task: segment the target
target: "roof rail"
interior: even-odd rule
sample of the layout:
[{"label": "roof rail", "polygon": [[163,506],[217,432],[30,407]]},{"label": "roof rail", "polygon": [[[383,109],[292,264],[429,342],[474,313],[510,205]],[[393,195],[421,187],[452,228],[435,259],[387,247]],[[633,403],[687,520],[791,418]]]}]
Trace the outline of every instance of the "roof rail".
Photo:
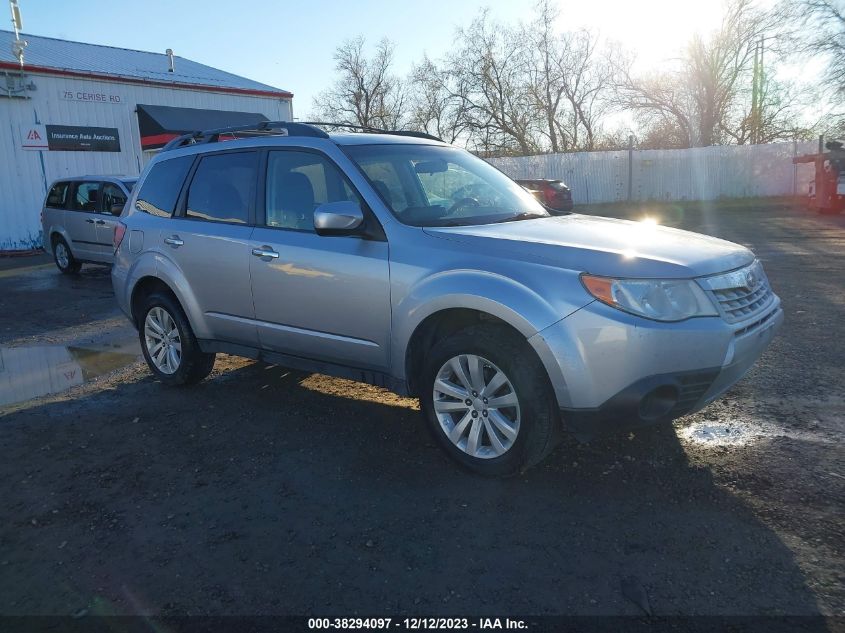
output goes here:
[{"label": "roof rail", "polygon": [[442,139],[424,132],[405,130],[388,130],[346,123],[328,122],[308,122],[267,121],[257,124],[249,124],[188,133],[173,139],[163,146],[160,151],[164,152],[189,145],[214,142],[218,142],[221,135],[232,135],[253,136],[274,135],[316,137],[328,139],[329,135],[319,127],[341,128],[373,133],[397,135],[420,138],[442,142]]},{"label": "roof rail", "polygon": [[288,136],[304,136],[322,138],[329,138],[328,134],[324,131],[311,125],[297,122],[280,121],[274,122],[267,121],[257,124],[251,124],[227,127],[209,130],[191,132],[173,139],[166,144],[160,151],[163,152],[193,144],[217,142],[222,135],[260,136],[278,134]]},{"label": "roof rail", "polygon": [[349,129],[372,133],[397,135],[413,137],[443,142],[441,138],[435,136],[424,132],[409,130],[391,130],[340,122],[331,122],[309,121],[307,122],[302,122],[303,125]]}]

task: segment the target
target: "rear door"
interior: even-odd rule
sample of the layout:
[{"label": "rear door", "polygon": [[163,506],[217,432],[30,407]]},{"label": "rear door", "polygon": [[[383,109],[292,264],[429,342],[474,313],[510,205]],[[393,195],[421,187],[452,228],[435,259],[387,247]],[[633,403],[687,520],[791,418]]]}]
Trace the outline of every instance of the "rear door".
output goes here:
[{"label": "rear door", "polygon": [[[80,181],[74,183],[69,208],[65,215],[65,228],[72,241],[70,248],[75,258],[90,261],[101,261],[104,254],[104,245],[99,242],[95,224],[99,218],[99,195],[101,187],[101,183],[97,181]],[[111,241],[106,246],[111,247]]]},{"label": "rear door", "polygon": [[45,248],[52,245],[50,241],[54,233],[59,232],[65,225],[65,217],[67,205],[72,191],[72,186],[70,182],[56,182],[48,192],[42,212],[42,224],[44,244]]},{"label": "rear door", "polygon": [[[280,149],[266,153],[266,186],[251,243],[250,269],[255,313],[262,347],[287,354],[359,368],[386,370],[388,366],[391,307],[387,241],[354,236],[320,236],[314,232],[313,215],[315,207],[322,203],[346,200],[363,201],[336,165],[321,152]],[[372,215],[368,215],[367,222],[377,222]]]},{"label": "rear door", "polygon": [[215,339],[254,347],[258,345],[249,275],[250,255],[250,239],[253,229],[254,202],[258,175],[258,151],[224,151],[204,155],[195,163],[188,185],[182,195],[177,211],[160,234],[163,252],[178,265],[187,281],[203,313]]}]

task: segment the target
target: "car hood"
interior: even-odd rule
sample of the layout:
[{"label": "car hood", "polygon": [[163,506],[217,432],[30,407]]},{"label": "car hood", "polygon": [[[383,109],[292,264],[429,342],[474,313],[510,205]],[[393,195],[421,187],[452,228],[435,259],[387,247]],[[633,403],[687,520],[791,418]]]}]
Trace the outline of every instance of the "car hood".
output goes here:
[{"label": "car hood", "polygon": [[429,235],[462,243],[490,254],[548,263],[565,268],[605,276],[662,278],[679,278],[704,276],[738,268],[755,260],[753,253],[741,245],[704,235],[649,223],[575,214],[467,227],[428,227],[424,229]]}]

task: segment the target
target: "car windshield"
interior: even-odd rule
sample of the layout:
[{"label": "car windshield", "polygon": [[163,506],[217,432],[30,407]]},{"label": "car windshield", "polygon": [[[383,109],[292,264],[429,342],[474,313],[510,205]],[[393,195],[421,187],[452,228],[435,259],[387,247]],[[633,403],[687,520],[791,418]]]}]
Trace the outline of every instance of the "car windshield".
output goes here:
[{"label": "car windshield", "polygon": [[544,217],[549,215],[530,193],[484,161],[463,150],[449,147],[416,144],[400,145],[354,145],[345,147],[346,152],[359,166],[397,218],[405,224],[422,227],[476,225]]},{"label": "car windshield", "polygon": [[132,179],[130,180],[123,180],[122,182],[125,187],[127,191],[131,192],[135,185],[137,181],[137,179]]}]

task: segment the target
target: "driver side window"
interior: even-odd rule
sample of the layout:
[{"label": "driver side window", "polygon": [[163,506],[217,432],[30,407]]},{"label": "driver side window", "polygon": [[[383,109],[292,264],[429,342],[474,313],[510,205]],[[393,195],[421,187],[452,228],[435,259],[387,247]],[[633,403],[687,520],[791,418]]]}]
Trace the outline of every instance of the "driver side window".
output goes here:
[{"label": "driver side window", "polygon": [[327,202],[354,201],[363,204],[362,200],[336,166],[325,157],[316,153],[296,151],[273,151],[268,154],[265,204],[266,208],[265,224],[269,227],[275,227],[303,231],[314,232],[313,213],[317,206]]}]

